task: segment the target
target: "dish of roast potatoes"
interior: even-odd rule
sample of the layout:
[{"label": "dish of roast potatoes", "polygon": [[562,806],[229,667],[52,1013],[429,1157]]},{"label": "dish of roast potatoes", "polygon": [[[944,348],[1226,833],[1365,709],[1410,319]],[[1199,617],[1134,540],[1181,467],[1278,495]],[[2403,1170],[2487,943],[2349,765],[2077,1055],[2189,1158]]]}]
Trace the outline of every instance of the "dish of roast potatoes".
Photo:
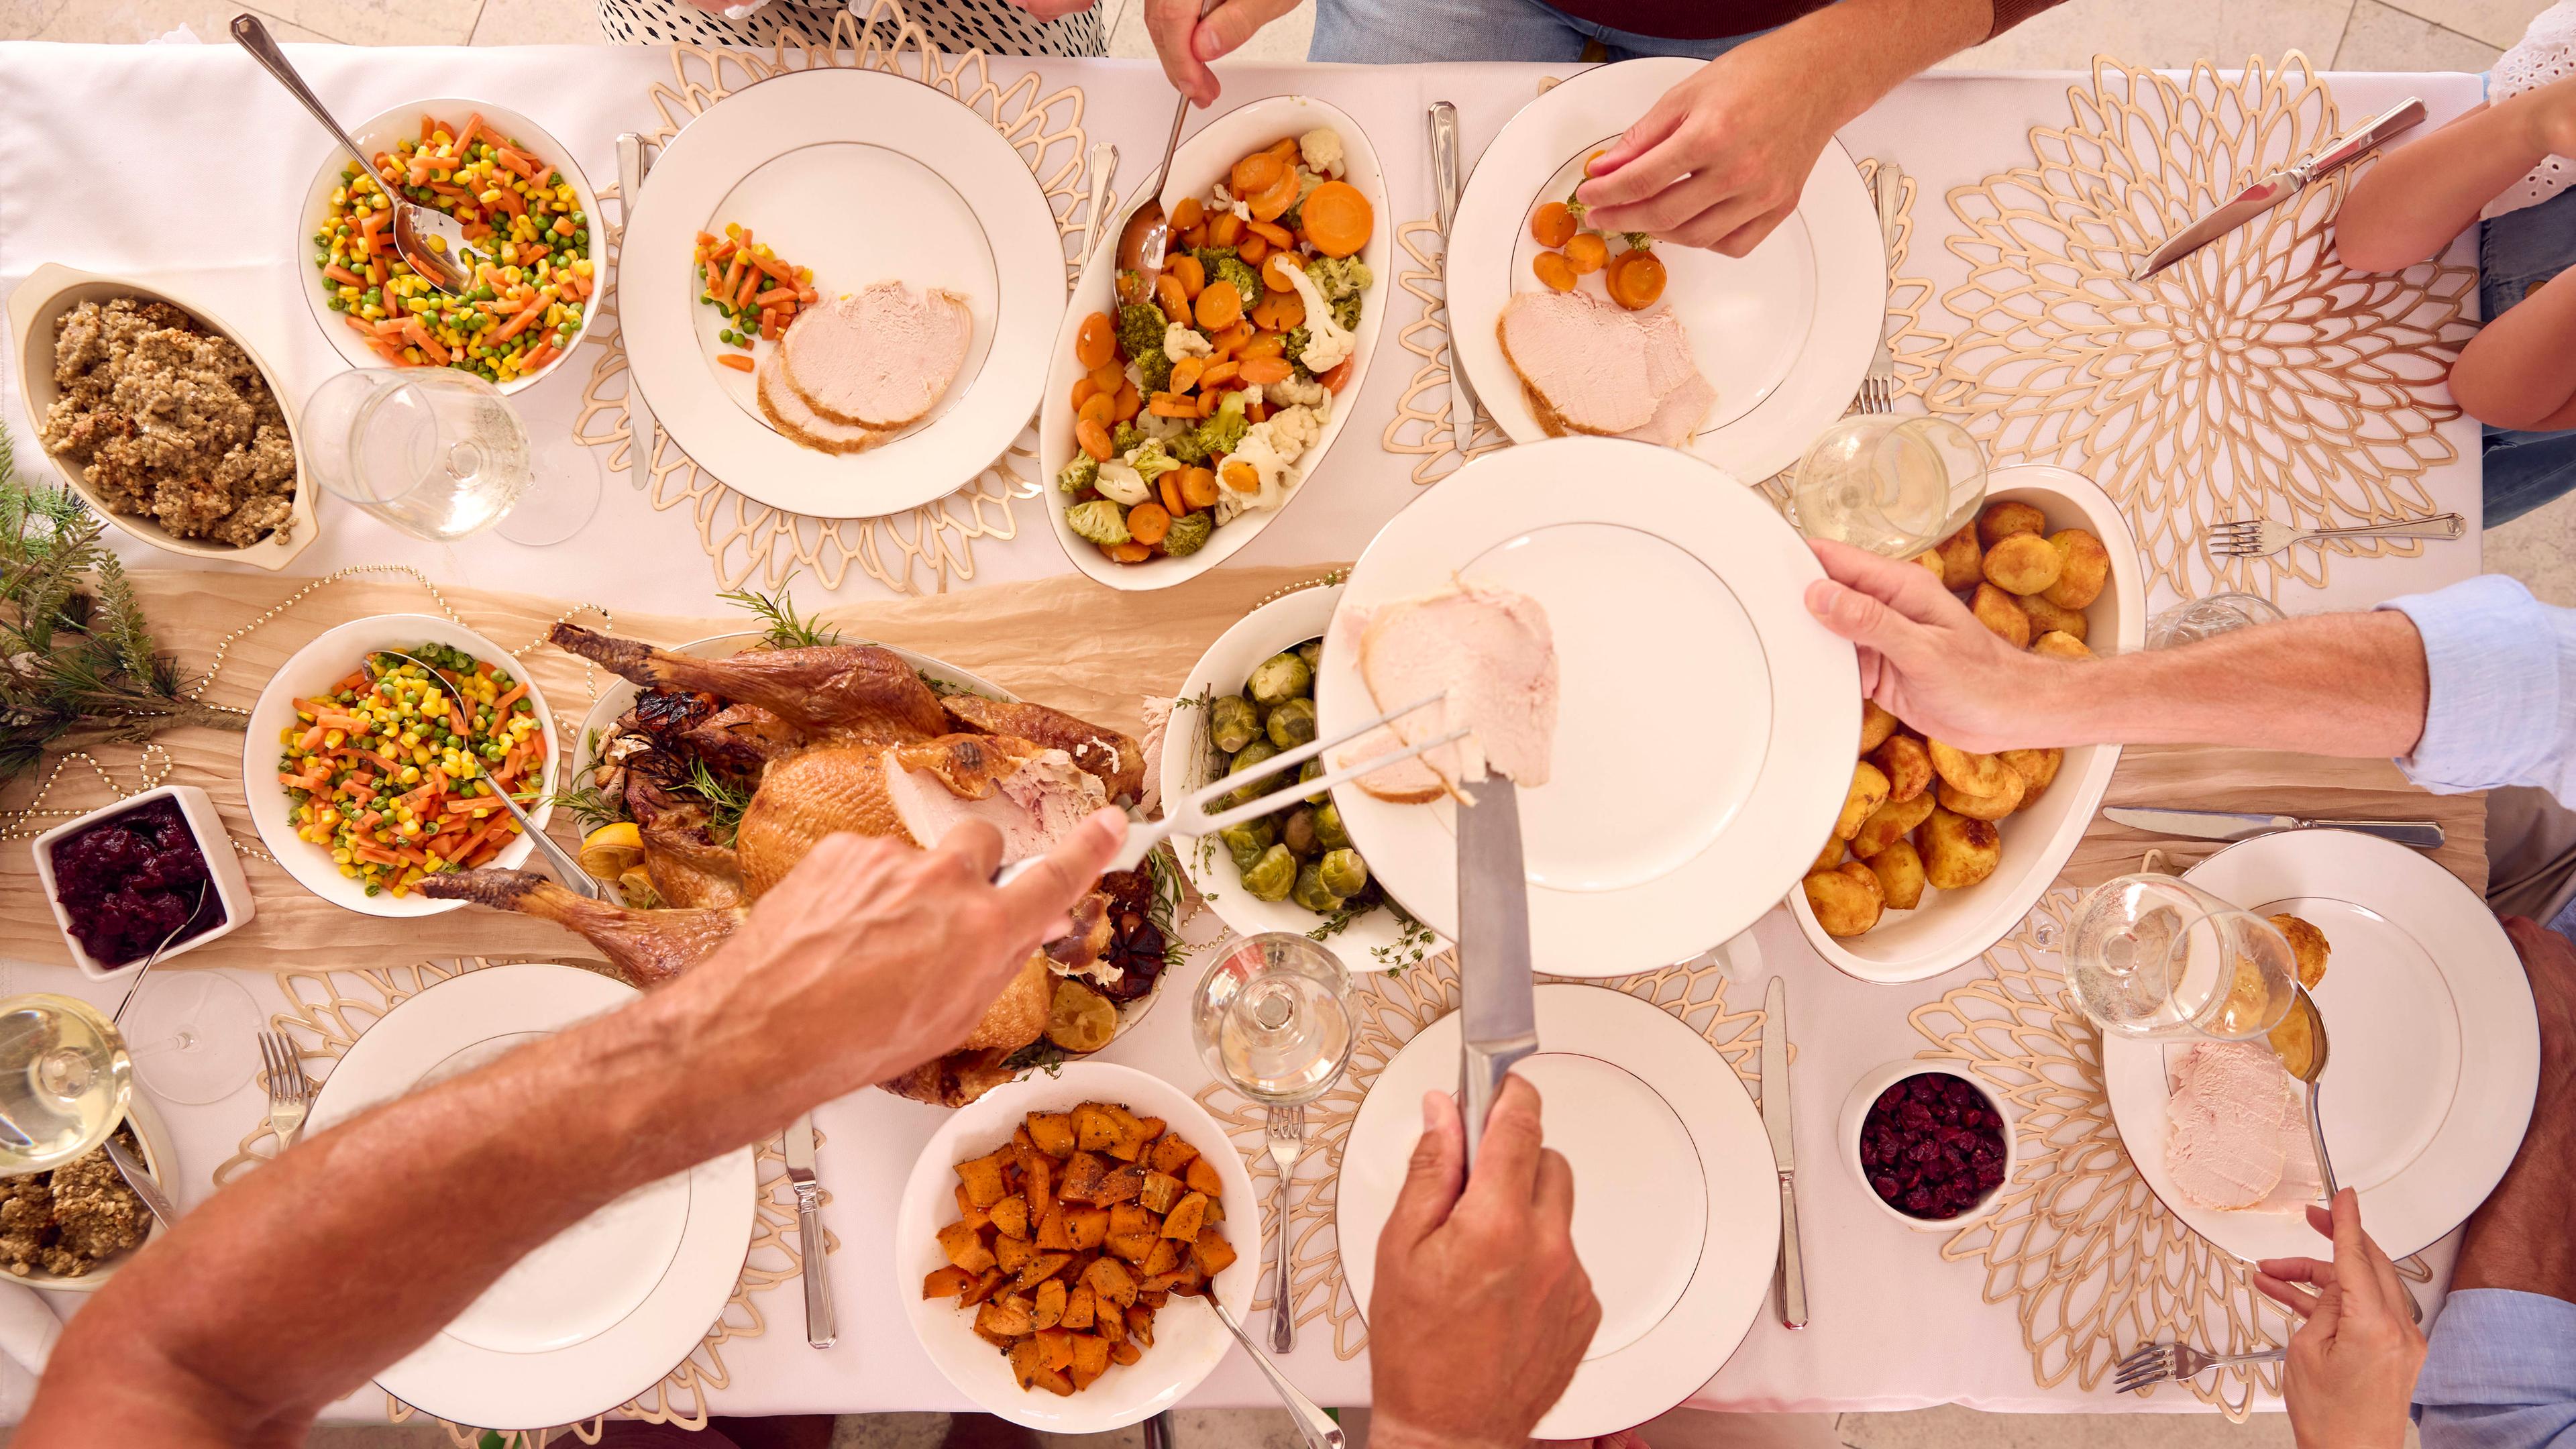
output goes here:
[{"label": "dish of roast potatoes", "polygon": [[[1926,889],[1962,890],[1988,879],[2002,862],[2002,840],[1996,822],[2035,803],[2053,783],[2065,754],[2061,748],[2011,749],[1987,755],[1966,751],[1927,736],[1872,701],[1865,701],[1858,760],[1846,800],[1802,887],[1821,929],[1833,937],[1859,936],[1878,925],[1888,910],[1909,911],[1921,905]],[[2028,502],[1989,503],[1974,522],[1916,559],[1966,602],[1978,621],[2017,648],[2061,659],[2090,659],[2088,612],[2110,580],[2110,556],[2100,537],[2080,527],[2049,531],[2044,514]]]}]

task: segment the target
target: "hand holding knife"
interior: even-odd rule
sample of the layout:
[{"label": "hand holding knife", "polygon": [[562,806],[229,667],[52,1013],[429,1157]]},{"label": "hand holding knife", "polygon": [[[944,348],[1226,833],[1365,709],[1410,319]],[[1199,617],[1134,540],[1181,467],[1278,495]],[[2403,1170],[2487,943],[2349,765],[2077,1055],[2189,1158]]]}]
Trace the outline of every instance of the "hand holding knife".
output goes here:
[{"label": "hand holding knife", "polygon": [[1462,1097],[1467,1163],[1473,1170],[1486,1118],[1511,1065],[1537,1051],[1527,892],[1515,783],[1497,773],[1475,787],[1475,803],[1457,809],[1459,926],[1458,941],[1462,1034]]}]

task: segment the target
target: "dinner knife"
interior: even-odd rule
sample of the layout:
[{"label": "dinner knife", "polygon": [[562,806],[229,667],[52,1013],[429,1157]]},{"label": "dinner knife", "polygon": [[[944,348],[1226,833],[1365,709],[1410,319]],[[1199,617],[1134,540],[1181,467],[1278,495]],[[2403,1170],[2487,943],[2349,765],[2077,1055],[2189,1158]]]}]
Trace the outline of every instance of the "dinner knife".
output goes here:
[{"label": "dinner knife", "polygon": [[[1448,101],[1435,101],[1428,110],[1435,191],[1436,221],[1443,238],[1442,275],[1444,299],[1455,298],[1449,284],[1451,232],[1462,184],[1457,108]],[[1443,307],[1449,307],[1453,446],[1463,456],[1473,438],[1478,403],[1463,362],[1463,354],[1457,343],[1458,318],[1446,299]]]},{"label": "dinner knife", "polygon": [[[641,490],[651,485],[651,467],[657,443],[656,420],[642,394],[630,350],[629,354],[626,406],[630,427],[629,471],[631,485]],[[636,133],[622,133],[616,138],[621,204],[621,242],[625,225],[632,218],[647,169],[643,137]],[[616,278],[621,345],[628,339],[623,293],[624,274],[621,267]]]},{"label": "dinner knife", "polygon": [[163,1228],[173,1227],[178,1215],[174,1205],[143,1163],[120,1142],[112,1136],[103,1144],[108,1156],[129,1187],[133,1189]]},{"label": "dinner knife", "polygon": [[815,1172],[815,1144],[811,1113],[800,1114],[786,1127],[782,1141],[787,1174],[796,1197],[808,1344],[816,1349],[829,1348],[837,1339],[837,1326],[819,1217],[820,1191]]},{"label": "dinner knife", "polygon": [[1785,978],[1775,974],[1766,986],[1764,1027],[1761,1049],[1762,1115],[1776,1163],[1781,1201],[1781,1241],[1775,1280],[1776,1299],[1781,1323],[1792,1331],[1805,1328],[1808,1318],[1795,1197],[1795,1154],[1791,1102]]},{"label": "dinner knife", "polygon": [[2130,276],[2133,281],[2145,281],[2236,228],[2292,198],[2317,179],[2352,162],[2389,139],[2423,122],[2427,111],[2421,99],[2409,98],[2323,149],[2269,173],[2156,248]]},{"label": "dinner knife", "polygon": [[1511,1065],[1537,1051],[1526,881],[1516,787],[1498,773],[1475,787],[1475,802],[1457,809],[1459,922],[1457,952],[1461,989],[1463,1113],[1467,1161],[1473,1167],[1486,1117]]},{"label": "dinner knife", "polygon": [[2287,815],[2111,806],[2103,811],[2106,818],[2120,824],[2164,834],[2233,842],[2268,834],[2305,829],[2336,829],[2369,835],[2419,849],[2438,849],[2445,841],[2444,833],[2438,822],[2424,819],[2406,820],[2308,818]]}]

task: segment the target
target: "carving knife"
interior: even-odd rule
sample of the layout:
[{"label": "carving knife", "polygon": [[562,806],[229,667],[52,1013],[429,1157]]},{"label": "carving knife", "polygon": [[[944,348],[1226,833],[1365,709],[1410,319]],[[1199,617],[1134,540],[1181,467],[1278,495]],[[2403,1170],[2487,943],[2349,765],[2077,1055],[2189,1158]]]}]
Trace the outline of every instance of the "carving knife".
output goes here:
[{"label": "carving knife", "polygon": [[2410,98],[2323,149],[2261,177],[2233,198],[2166,240],[2130,275],[2133,281],[2145,281],[2231,231],[2295,197],[2316,180],[2352,162],[2389,139],[2423,122],[2427,111],[2421,99]]},{"label": "carving knife", "polygon": [[174,1227],[178,1215],[174,1205],[145,1165],[112,1135],[103,1145],[108,1156],[120,1175],[164,1228]]},{"label": "carving knife", "polygon": [[[1456,106],[1446,101],[1435,101],[1428,110],[1430,128],[1437,223],[1443,238],[1442,277],[1444,298],[1450,297],[1448,268],[1451,252],[1450,234],[1462,186],[1460,143]],[[1458,321],[1454,308],[1449,311],[1453,447],[1463,456],[1473,437],[1478,403],[1456,342]]]},{"label": "carving knife", "polygon": [[1781,1324],[1794,1331],[1806,1327],[1808,1317],[1794,1185],[1796,1160],[1792,1117],[1785,978],[1774,974],[1766,987],[1764,1028],[1761,1048],[1762,1116],[1776,1162],[1781,1204],[1781,1242],[1775,1281],[1776,1298]]},{"label": "carving knife", "polygon": [[2444,844],[2444,832],[2437,821],[2309,818],[2271,814],[2128,807],[2105,808],[2105,817],[2119,824],[2164,834],[2231,842],[2241,841],[2268,834],[2305,829],[2336,829],[2365,834],[2426,851]]},{"label": "carving knife", "polygon": [[1462,1052],[1462,1095],[1467,1158],[1472,1169],[1487,1115],[1511,1065],[1537,1050],[1526,879],[1515,785],[1498,773],[1475,787],[1475,803],[1457,809],[1459,926],[1457,951],[1461,986]]},{"label": "carving knife", "polygon": [[836,1315],[830,1287],[823,1236],[819,1221],[820,1188],[815,1173],[815,1142],[811,1114],[800,1114],[784,1131],[782,1143],[787,1172],[796,1199],[809,1346],[819,1349],[833,1346],[837,1336]]}]

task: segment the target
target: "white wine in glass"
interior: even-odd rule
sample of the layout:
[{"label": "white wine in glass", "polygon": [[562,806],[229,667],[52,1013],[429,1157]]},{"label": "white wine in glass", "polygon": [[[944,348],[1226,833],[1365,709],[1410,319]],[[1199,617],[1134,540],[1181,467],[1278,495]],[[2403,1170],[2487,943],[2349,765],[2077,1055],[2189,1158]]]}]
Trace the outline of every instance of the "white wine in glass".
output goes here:
[{"label": "white wine in glass", "polygon": [[1210,965],[1194,1000],[1193,1027],[1198,1049],[1209,1068],[1249,1098],[1267,1105],[1286,1106],[1311,1101],[1330,1089],[1346,1067],[1354,1040],[1347,973],[1333,953],[1302,935],[1273,932],[1238,940]]},{"label": "white wine in glass", "polygon": [[1813,444],[1800,465],[1789,509],[1790,520],[1806,537],[1830,539],[1894,558],[1909,558],[1927,550],[1972,518],[1984,497],[1988,469],[1978,445],[1961,427],[1943,418],[1878,414],[1848,416],[1831,425]]},{"label": "white wine in glass", "polygon": [[130,1061],[117,1027],[87,1003],[65,996],[41,993],[0,1000],[0,1177],[51,1169],[80,1158],[100,1145],[126,1114],[133,1086]]},{"label": "white wine in glass", "polygon": [[2270,921],[2174,876],[2141,872],[2098,885],[2078,902],[2068,932],[2063,962],[2081,1010],[2107,1034],[2136,1038],[2245,1040],[2265,1035],[2291,1011],[2296,994],[2296,956],[2285,936]]}]

